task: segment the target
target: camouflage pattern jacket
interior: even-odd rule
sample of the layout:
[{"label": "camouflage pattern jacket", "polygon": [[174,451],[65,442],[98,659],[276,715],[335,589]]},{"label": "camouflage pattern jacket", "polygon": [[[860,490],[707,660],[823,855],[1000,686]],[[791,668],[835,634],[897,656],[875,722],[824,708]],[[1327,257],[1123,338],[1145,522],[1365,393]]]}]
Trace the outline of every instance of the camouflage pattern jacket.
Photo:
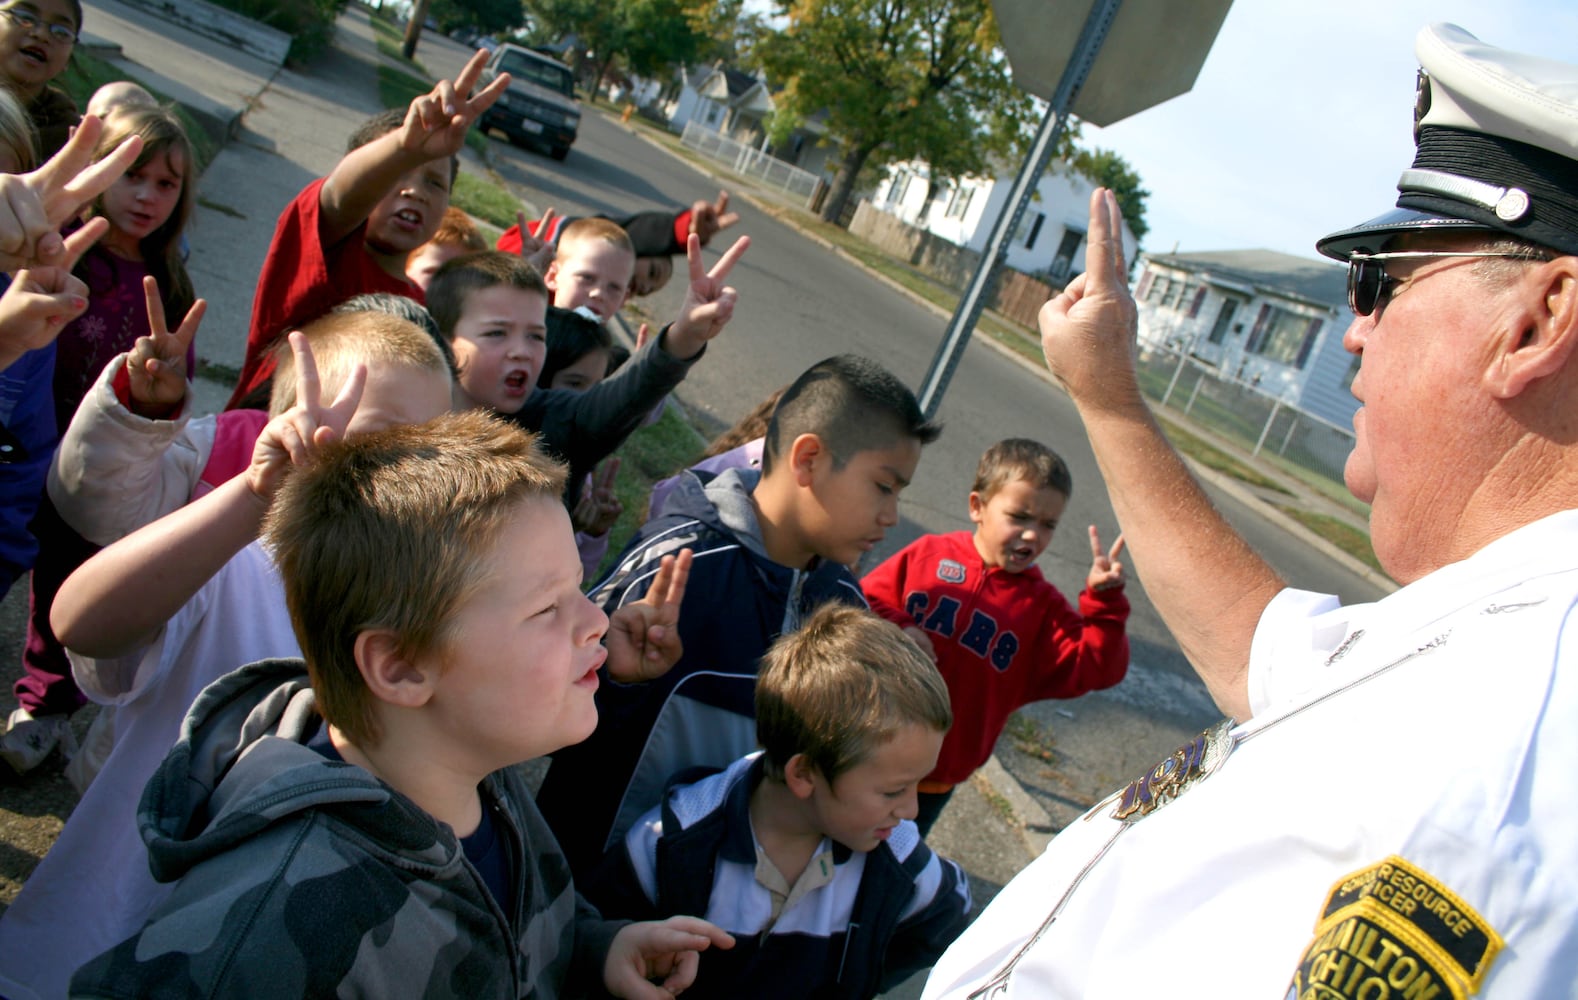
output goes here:
[{"label": "camouflage pattern jacket", "polygon": [[603,921],[575,892],[564,859],[517,774],[507,770],[490,775],[480,790],[510,851],[514,898],[507,913],[494,900],[450,829],[360,767],[330,761],[304,745],[320,725],[301,660],[268,660],[246,666],[204,689],[184,721],[180,738],[146,788],[137,818],[156,880],[179,882],[140,933],[80,968],[72,982],[72,996],[103,997],[208,996],[551,998],[600,986],[602,960],[620,923]]}]

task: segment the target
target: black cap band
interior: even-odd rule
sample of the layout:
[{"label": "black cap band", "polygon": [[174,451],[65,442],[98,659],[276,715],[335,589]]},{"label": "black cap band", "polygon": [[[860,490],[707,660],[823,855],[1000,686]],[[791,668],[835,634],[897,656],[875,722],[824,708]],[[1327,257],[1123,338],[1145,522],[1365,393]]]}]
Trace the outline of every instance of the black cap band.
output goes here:
[{"label": "black cap band", "polygon": [[[1578,164],[1566,157],[1543,148],[1500,136],[1446,127],[1426,125],[1420,129],[1413,170],[1403,175],[1397,207],[1456,218],[1561,252],[1578,254]],[[1503,198],[1500,213],[1494,201],[1452,192],[1450,184],[1430,184],[1428,178],[1431,173],[1459,177],[1513,193],[1513,197]],[[1516,193],[1526,194],[1526,205],[1518,203]]]}]

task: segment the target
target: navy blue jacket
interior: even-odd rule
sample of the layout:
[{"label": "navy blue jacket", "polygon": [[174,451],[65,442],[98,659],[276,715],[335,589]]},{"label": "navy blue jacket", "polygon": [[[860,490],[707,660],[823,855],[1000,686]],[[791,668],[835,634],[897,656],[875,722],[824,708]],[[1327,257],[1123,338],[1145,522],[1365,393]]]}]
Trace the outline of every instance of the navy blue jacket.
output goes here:
[{"label": "navy blue jacket", "polygon": [[845,567],[823,561],[808,570],[795,570],[772,561],[765,552],[750,495],[760,475],[753,470],[729,470],[712,479],[686,473],[658,517],[641,527],[610,576],[595,588],[591,597],[609,611],[643,598],[663,556],[690,547],[694,559],[677,626],[685,649],[681,661],[663,677],[637,686],[605,682],[597,691],[598,727],[586,742],[558,751],[536,801],[578,876],[588,873],[636,819],[658,803],[671,775],[690,766],[726,766],[755,748],[754,695],[758,661],[771,643],[829,600],[866,607],[859,585]]},{"label": "navy blue jacket", "polygon": [[899,824],[890,838],[863,855],[832,841],[833,873],[828,882],[793,903],[772,921],[770,893],[755,880],[757,853],[749,815],[750,796],[763,777],[760,755],[751,755],[718,774],[677,776],[660,807],[640,819],[582,890],[606,918],[658,919],[681,914],[702,916],[735,936],[732,950],[710,949],[701,955],[696,982],[684,992],[687,1000],[711,998],[866,1000],[933,963],[966,926],[970,900],[967,880],[956,864],[932,853],[911,821]]}]

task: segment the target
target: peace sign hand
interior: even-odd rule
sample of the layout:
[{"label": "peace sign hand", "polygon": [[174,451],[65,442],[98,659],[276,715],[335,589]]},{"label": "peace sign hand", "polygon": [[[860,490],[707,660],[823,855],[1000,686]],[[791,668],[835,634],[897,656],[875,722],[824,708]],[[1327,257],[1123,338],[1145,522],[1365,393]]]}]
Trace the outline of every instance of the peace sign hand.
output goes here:
[{"label": "peace sign hand", "polygon": [[692,560],[691,549],[682,549],[677,556],[663,556],[657,574],[643,599],[639,602],[621,607],[612,613],[606,637],[608,653],[606,662],[610,678],[621,683],[638,683],[662,676],[681,658],[683,649],[677,625]]},{"label": "peace sign hand", "polygon": [[712,237],[718,232],[734,225],[739,221],[739,214],[728,212],[729,195],[726,190],[720,190],[717,200],[713,202],[698,200],[692,205],[688,232],[697,236],[703,246],[707,245]]},{"label": "peace sign hand", "polygon": [[94,227],[94,234],[85,242],[68,244],[58,264],[36,266],[18,270],[0,298],[0,371],[26,352],[44,347],[54,341],[66,324],[80,316],[88,305],[88,289],[84,282],[70,272],[80,254],[107,226],[107,222],[101,218],[93,220],[104,225]]},{"label": "peace sign hand", "polygon": [[504,93],[510,82],[510,75],[502,72],[477,94],[468,97],[488,58],[487,51],[477,50],[454,81],[440,80],[429,93],[419,96],[411,102],[400,132],[400,148],[429,160],[457,154],[464,143],[466,133],[472,123]]},{"label": "peace sign hand", "polygon": [[140,415],[159,414],[186,397],[187,386],[186,358],[191,344],[206,311],[206,300],[197,299],[173,334],[168,330],[156,278],[145,275],[143,282],[150,334],[137,339],[126,361],[130,384],[131,411]]},{"label": "peace sign hand", "polygon": [[1121,214],[1115,197],[1109,189],[1097,189],[1092,195],[1090,206],[1089,243],[1086,253],[1087,269],[1041,309],[1038,319],[1044,355],[1051,372],[1079,406],[1132,405],[1139,400],[1138,384],[1134,376],[1137,308],[1126,286]]},{"label": "peace sign hand", "polygon": [[1093,560],[1091,569],[1087,577],[1086,586],[1092,593],[1121,587],[1125,584],[1124,567],[1117,559],[1125,545],[1125,540],[1121,531],[1110,550],[1103,551],[1097,527],[1092,524],[1089,529]]},{"label": "peace sign hand", "polygon": [[556,216],[554,208],[547,208],[534,230],[529,228],[527,218],[523,211],[516,211],[517,222],[522,244],[519,255],[542,275],[555,258],[555,248],[551,240],[546,238],[546,234],[551,233]]},{"label": "peace sign hand", "polygon": [[367,375],[365,365],[357,364],[335,400],[327,408],[320,404],[321,390],[319,376],[311,350],[303,334],[294,330],[287,336],[295,361],[296,405],[268,422],[257,440],[252,461],[246,473],[248,486],[256,496],[267,504],[290,468],[306,464],[314,458],[318,449],[343,436],[360,402]]},{"label": "peace sign hand", "polygon": [[97,117],[86,116],[61,151],[36,170],[23,175],[0,174],[0,270],[9,271],[43,265],[68,268],[78,255],[107,231],[108,223],[89,223],[64,240],[58,230],[125,172],[141,152],[142,139],[131,135],[109,155],[94,163],[92,156],[103,126]]},{"label": "peace sign hand", "polygon": [[687,238],[687,257],[690,281],[678,318],[669,328],[666,346],[670,353],[681,359],[691,358],[722,330],[732,317],[738,295],[735,289],[725,284],[726,277],[750,245],[750,238],[742,236],[728,249],[710,270],[704,270],[699,237],[693,234]]}]

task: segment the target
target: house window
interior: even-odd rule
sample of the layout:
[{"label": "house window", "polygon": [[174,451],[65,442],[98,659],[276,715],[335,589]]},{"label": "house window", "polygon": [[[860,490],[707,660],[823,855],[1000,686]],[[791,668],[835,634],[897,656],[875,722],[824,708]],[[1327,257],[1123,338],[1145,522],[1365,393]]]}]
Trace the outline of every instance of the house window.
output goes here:
[{"label": "house window", "polygon": [[1179,311],[1185,310],[1193,300],[1196,288],[1193,284],[1184,283],[1181,288],[1180,293],[1175,303],[1175,308]]},{"label": "house window", "polygon": [[1323,324],[1321,320],[1303,316],[1283,308],[1268,305],[1263,307],[1246,349],[1247,353],[1257,354],[1273,362],[1295,368],[1302,368],[1307,360],[1315,338]]},{"label": "house window", "polygon": [[1033,219],[1022,220],[1016,237],[1027,250],[1033,247],[1045,221],[1045,213],[1037,213]]},{"label": "house window", "polygon": [[1236,300],[1228,299],[1224,302],[1211,331],[1208,337],[1209,343],[1220,344],[1224,341],[1226,334],[1230,328],[1238,304]]},{"label": "house window", "polygon": [[973,188],[961,187],[954,190],[948,207],[945,213],[946,218],[962,219],[966,214],[973,192]]},{"label": "house window", "polygon": [[1168,286],[1164,292],[1160,304],[1161,308],[1169,308],[1175,306],[1178,300],[1178,295],[1185,286],[1184,283],[1177,281],[1169,281]]},{"label": "house window", "polygon": [[895,203],[902,205],[906,197],[910,184],[914,176],[906,171],[900,174],[899,182],[896,186],[897,196],[893,199]]},{"label": "house window", "polygon": [[1059,246],[1054,256],[1050,272],[1054,277],[1061,278],[1066,277],[1072,269],[1074,258],[1085,236],[1083,231],[1075,230],[1065,227]]},{"label": "house window", "polygon": [[1151,288],[1148,301],[1153,301],[1164,300],[1172,284],[1171,278],[1165,275],[1158,275]]}]

